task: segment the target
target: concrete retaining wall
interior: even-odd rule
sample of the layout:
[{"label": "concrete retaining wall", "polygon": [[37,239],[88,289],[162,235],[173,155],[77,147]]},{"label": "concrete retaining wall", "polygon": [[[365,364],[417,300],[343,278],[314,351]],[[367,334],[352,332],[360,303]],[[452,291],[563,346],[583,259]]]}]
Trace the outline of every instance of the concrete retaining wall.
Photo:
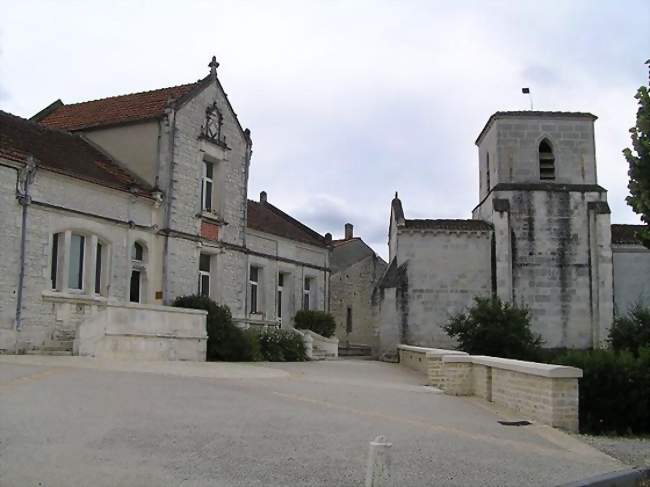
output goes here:
[{"label": "concrete retaining wall", "polygon": [[74,343],[74,354],[92,356],[105,359],[178,360],[204,361],[206,356],[207,335],[206,330],[206,311],[153,305],[108,303],[104,308],[98,311],[79,325]]},{"label": "concrete retaining wall", "polygon": [[582,370],[572,367],[482,356],[471,356],[463,352],[399,345],[400,364],[427,374],[430,384],[440,388],[448,395],[468,396],[473,395],[507,408],[539,422],[570,431],[578,431],[578,379],[582,377]]}]

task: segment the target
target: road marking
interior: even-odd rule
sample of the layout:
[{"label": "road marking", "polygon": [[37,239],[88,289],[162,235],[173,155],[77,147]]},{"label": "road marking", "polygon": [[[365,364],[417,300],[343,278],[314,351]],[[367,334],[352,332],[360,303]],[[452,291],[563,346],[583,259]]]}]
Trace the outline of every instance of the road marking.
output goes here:
[{"label": "road marking", "polygon": [[[566,459],[567,456],[572,456],[591,464],[602,465],[604,459],[601,455],[596,458],[579,453],[571,449],[565,449],[560,446],[556,449],[515,440],[506,439],[478,433],[472,433],[458,428],[434,424],[425,420],[409,418],[382,413],[378,411],[364,410],[359,409],[305,396],[285,393],[274,391],[273,394],[285,398],[318,405],[328,409],[332,409],[372,418],[407,424],[432,431],[451,434],[498,445],[510,447],[515,450],[525,449],[548,456]],[[619,467],[620,463],[612,458],[612,464]]]},{"label": "road marking", "polygon": [[63,371],[63,368],[51,368],[41,371],[31,374],[4,381],[0,381],[0,392],[4,390],[10,389],[16,386],[38,381],[46,378],[56,373]]}]

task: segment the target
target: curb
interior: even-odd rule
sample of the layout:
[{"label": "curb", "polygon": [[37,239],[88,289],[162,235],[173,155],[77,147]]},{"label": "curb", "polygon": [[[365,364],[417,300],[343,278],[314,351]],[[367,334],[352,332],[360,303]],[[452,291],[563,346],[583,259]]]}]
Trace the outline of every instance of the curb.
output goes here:
[{"label": "curb", "polygon": [[[581,480],[560,485],[556,487],[640,487],[646,485],[650,486],[650,467],[643,467],[645,468],[629,469],[612,472],[607,473]],[[644,481],[644,480],[648,481],[647,485]]]}]

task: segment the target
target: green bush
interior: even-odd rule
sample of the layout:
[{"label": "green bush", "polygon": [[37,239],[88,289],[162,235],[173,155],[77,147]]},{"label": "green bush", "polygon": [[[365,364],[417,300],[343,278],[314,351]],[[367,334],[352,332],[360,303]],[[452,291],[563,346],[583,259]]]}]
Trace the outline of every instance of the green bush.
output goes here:
[{"label": "green bush", "polygon": [[294,327],[300,329],[308,329],[320,335],[328,338],[334,335],[336,328],[336,323],[334,317],[330,314],[323,311],[313,310],[302,310],[297,312],[294,318]]},{"label": "green bush", "polygon": [[580,428],[581,433],[602,434],[650,434],[650,358],[650,348],[639,348],[637,358],[629,351],[617,352],[612,350],[572,351],[554,359],[554,363],[577,367],[583,369],[583,377],[579,382],[579,406]]},{"label": "green bush", "polygon": [[307,359],[303,340],[301,335],[291,330],[273,329],[261,332],[258,337],[263,360],[278,362],[289,361],[303,361]]},{"label": "green bush", "polygon": [[443,328],[450,337],[457,339],[459,344],[458,349],[473,355],[485,355],[524,360],[539,360],[542,340],[540,336],[534,334],[531,330],[528,310],[503,302],[497,298],[482,298],[476,297],[474,305],[465,312],[461,312],[451,316],[448,322]]},{"label": "green bush", "polygon": [[255,360],[256,346],[251,337],[233,323],[231,312],[227,306],[220,306],[207,296],[189,295],[176,298],[173,305],[178,307],[208,310],[207,322],[206,320],[208,338],[207,343],[207,361],[250,361]]},{"label": "green bush", "polygon": [[627,350],[638,356],[639,347],[650,347],[650,308],[638,304],[631,309],[627,315],[615,319],[609,333],[609,340],[613,349],[617,351]]}]

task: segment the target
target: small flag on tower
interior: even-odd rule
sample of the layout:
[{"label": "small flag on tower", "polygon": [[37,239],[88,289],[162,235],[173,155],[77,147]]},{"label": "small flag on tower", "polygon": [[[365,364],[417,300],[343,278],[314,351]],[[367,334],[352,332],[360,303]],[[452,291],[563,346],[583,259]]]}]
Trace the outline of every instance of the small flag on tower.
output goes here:
[{"label": "small flag on tower", "polygon": [[522,93],[525,94],[530,94],[530,89],[526,87],[527,88],[522,88]]}]

